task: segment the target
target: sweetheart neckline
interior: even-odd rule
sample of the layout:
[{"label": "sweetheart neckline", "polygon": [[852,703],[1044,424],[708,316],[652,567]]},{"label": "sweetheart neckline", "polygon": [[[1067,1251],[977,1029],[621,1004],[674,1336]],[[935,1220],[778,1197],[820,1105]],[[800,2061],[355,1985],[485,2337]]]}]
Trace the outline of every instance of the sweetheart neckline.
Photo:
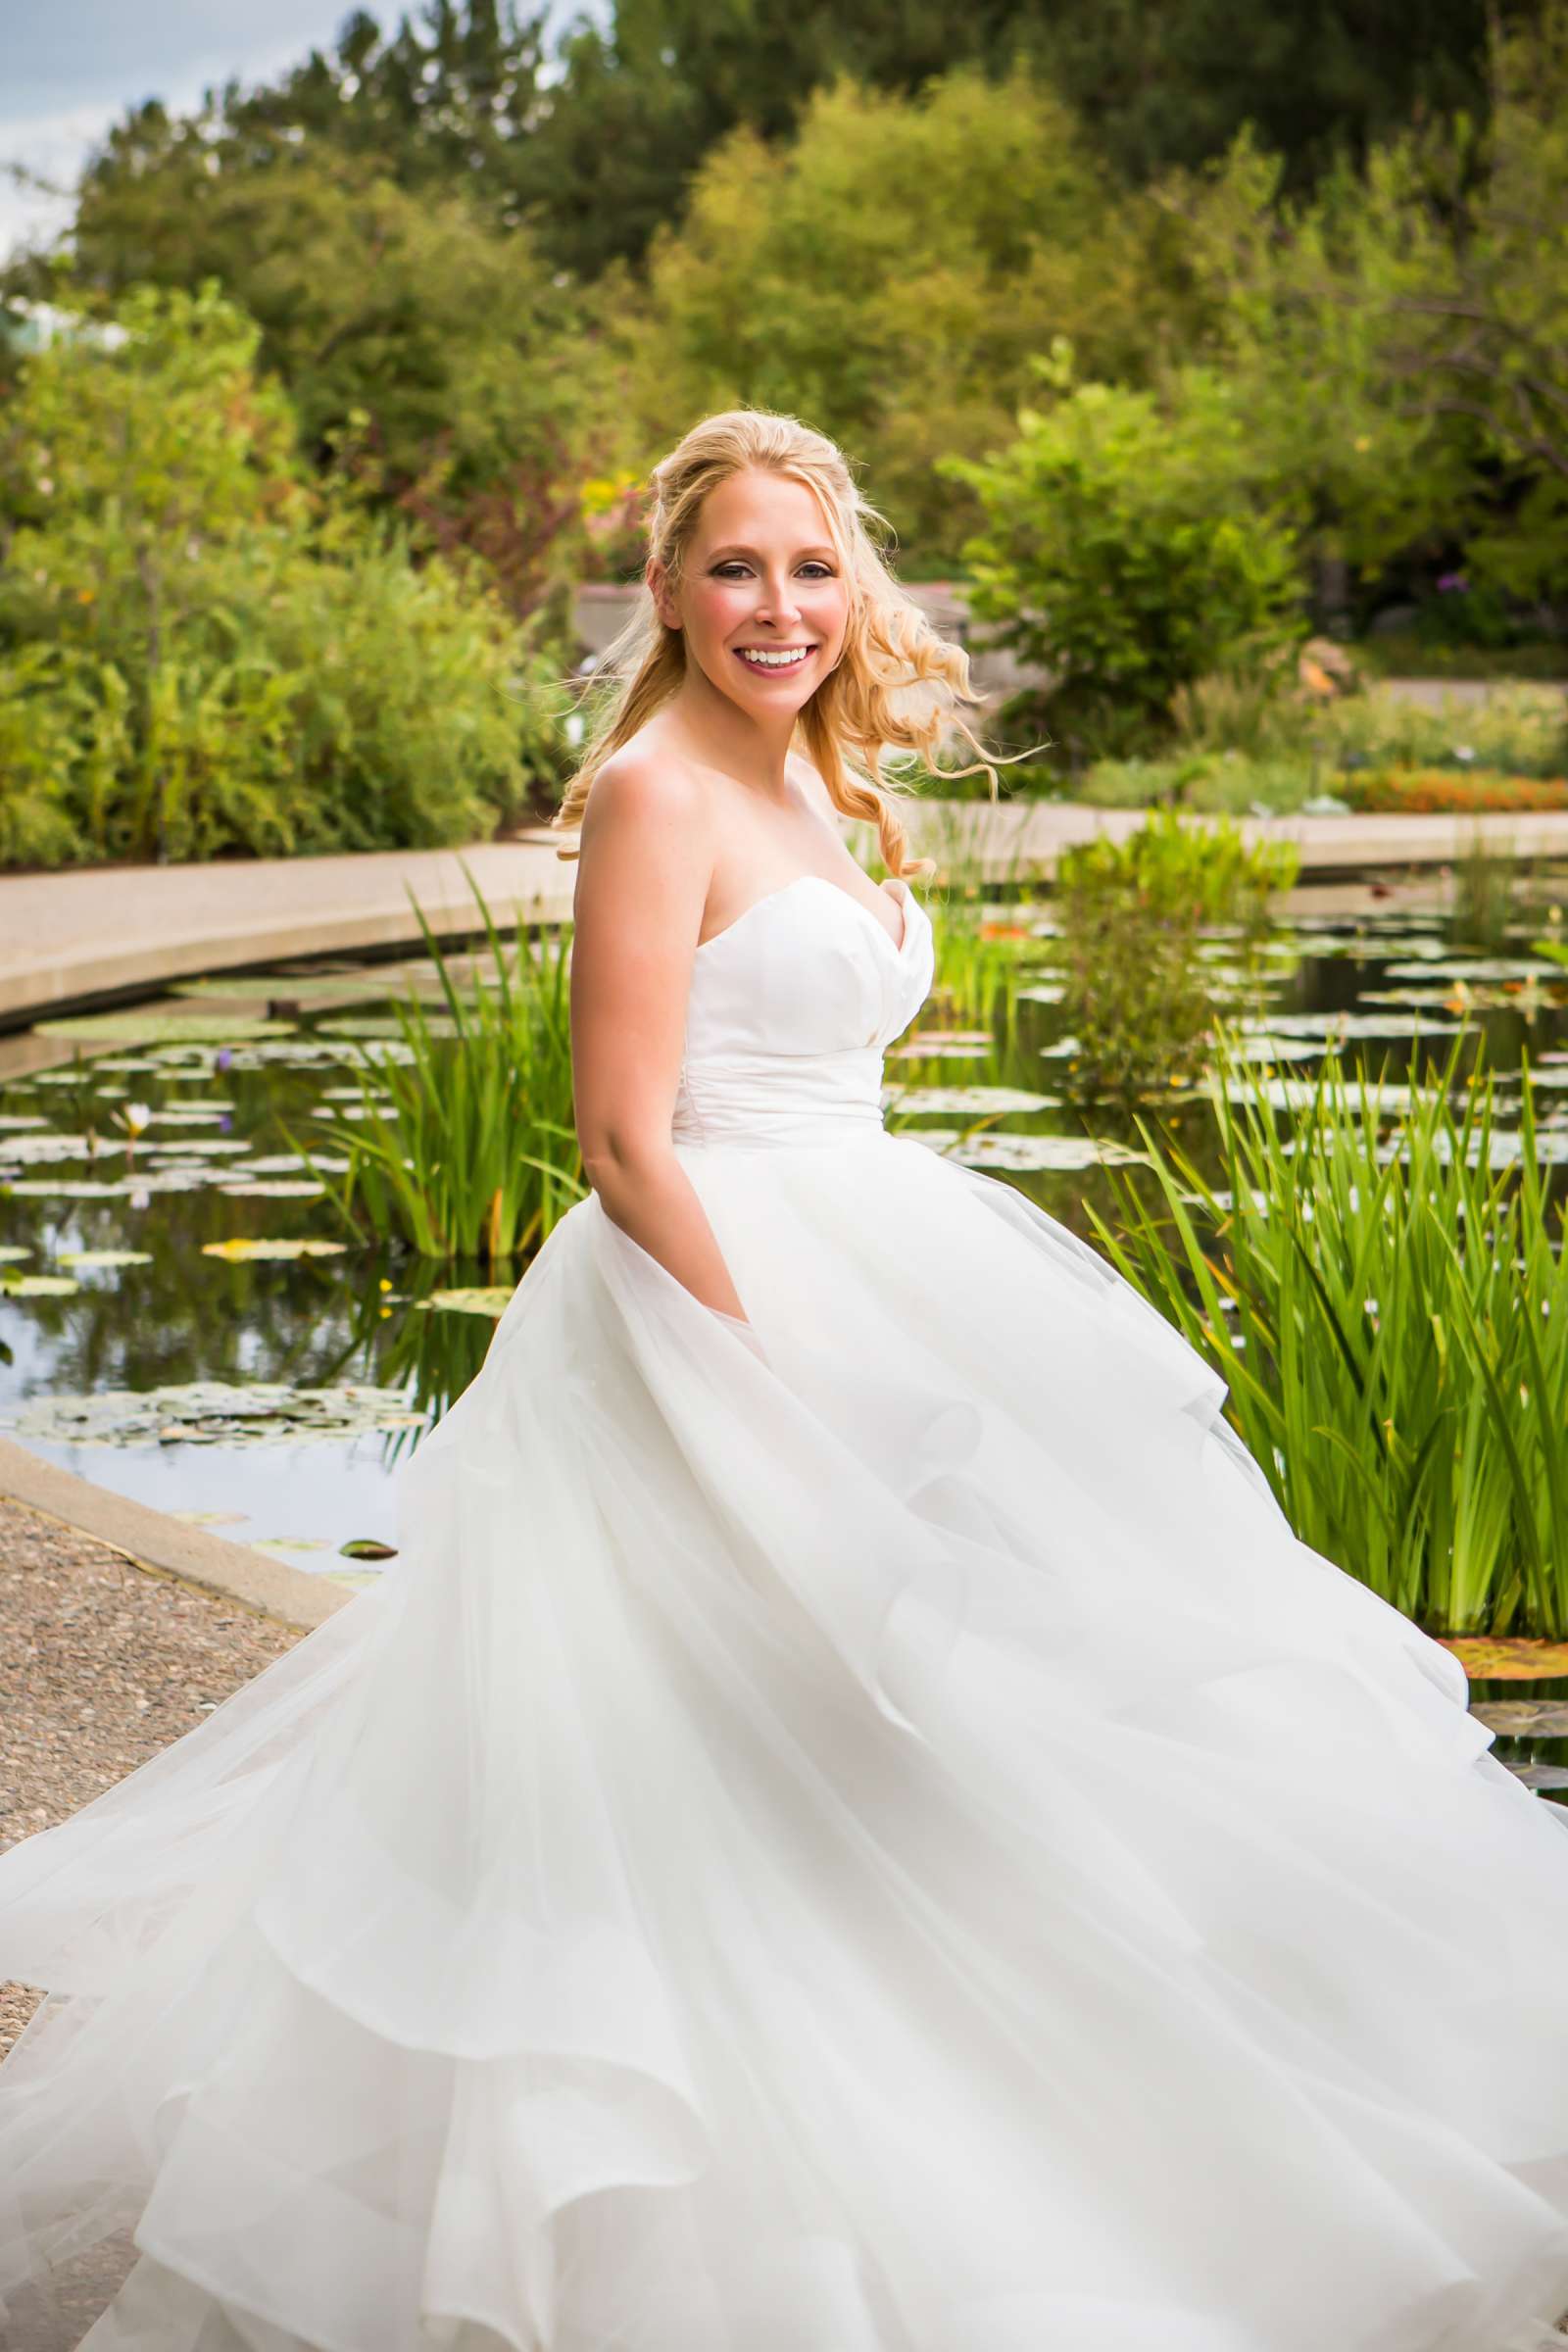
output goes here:
[{"label": "sweetheart neckline", "polygon": [[903,877],[888,877],[876,886],[880,891],[898,883],[903,895],[898,901],[904,907],[903,937],[896,943],[884,924],[854,894],[814,871],[806,871],[751,902],[730,923],[705,941],[699,942],[695,953],[699,955],[726,940],[760,908],[805,884],[815,883],[832,892],[859,913],[884,942],[890,952],[901,963],[912,941],[911,908],[918,905]]}]

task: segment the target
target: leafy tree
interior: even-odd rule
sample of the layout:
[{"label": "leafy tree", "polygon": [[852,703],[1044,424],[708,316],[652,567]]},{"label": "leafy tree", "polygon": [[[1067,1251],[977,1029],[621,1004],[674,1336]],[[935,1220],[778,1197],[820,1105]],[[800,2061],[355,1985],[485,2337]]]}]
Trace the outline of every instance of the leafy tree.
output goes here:
[{"label": "leafy tree", "polygon": [[813,97],[793,144],[771,148],[751,130],[736,131],[703,166],[683,227],[655,239],[644,302],[622,283],[603,307],[605,343],[621,361],[629,447],[642,459],[704,410],[748,402],[792,411],[838,437],[871,466],[870,488],[926,572],[951,560],[976,514],[967,492],[933,468],[947,450],[976,456],[1004,436],[1031,378],[1028,358],[1061,332],[1079,339],[1087,367],[1108,375],[1141,375],[1181,307],[1161,246],[1164,219],[1110,187],[1054,93],[1021,69],[999,84],[972,71],[951,74],[911,102],[844,81]]},{"label": "leafy tree", "polygon": [[1374,149],[1362,173],[1338,169],[1308,201],[1280,201],[1280,168],[1241,141],[1218,169],[1165,187],[1161,198],[1182,220],[1189,259],[1208,313],[1209,345],[1246,401],[1258,462],[1318,546],[1372,576],[1406,549],[1426,544],[1438,570],[1463,546],[1478,576],[1522,596],[1548,593],[1568,566],[1568,7],[1554,0],[1535,25],[1498,31],[1490,54],[1485,117],[1410,128]]},{"label": "leafy tree", "polygon": [[791,137],[813,92],[843,77],[905,97],[965,65],[1004,80],[1019,59],[1029,62],[1082,119],[1101,157],[1132,185],[1222,153],[1245,124],[1285,161],[1287,185],[1301,191],[1343,153],[1358,159],[1415,110],[1431,114],[1480,106],[1487,0],[1303,0],[1284,11],[1257,0],[980,0],[956,13],[933,0],[806,0],[786,11],[749,0],[618,0],[602,24],[579,15],[548,57],[545,11],[524,18],[494,0],[437,0],[388,29],[364,10],[349,16],[336,39],[258,91],[218,90],[188,122],[172,124],[160,108],[140,109],[112,137],[90,182],[98,197],[124,180],[182,185],[174,149],[193,139],[198,169],[247,174],[306,150],[413,190],[465,194],[495,227],[530,224],[552,266],[591,281],[615,260],[639,262],[658,228],[679,220],[693,177],[714,145],[743,124],[770,143]]}]

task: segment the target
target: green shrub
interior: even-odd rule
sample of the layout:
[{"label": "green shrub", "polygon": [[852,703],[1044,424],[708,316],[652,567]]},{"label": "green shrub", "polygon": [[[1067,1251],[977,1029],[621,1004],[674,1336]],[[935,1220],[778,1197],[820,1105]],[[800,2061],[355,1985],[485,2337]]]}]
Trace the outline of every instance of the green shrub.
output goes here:
[{"label": "green shrub", "polygon": [[1308,757],[1249,758],[1240,754],[1191,751],[1156,759],[1096,761],[1088,770],[1074,796],[1091,805],[1113,808],[1176,805],[1207,814],[1291,813],[1323,790],[1326,783]]},{"label": "green shrub", "polygon": [[1050,408],[1021,411],[1013,444],[982,464],[952,458],[939,466],[977,492],[987,527],[964,547],[973,615],[993,625],[996,641],[1054,679],[1045,708],[1051,732],[1076,746],[1125,752],[1167,730],[1177,690],[1207,671],[1259,664],[1300,633],[1298,581],[1290,528],[1252,500],[1248,481],[1245,424],[1222,377],[1198,367],[1181,370],[1170,399],[1101,383],[1072,384],[1070,353],[1059,342],[1053,358],[1035,364],[1054,399]]},{"label": "green shrub", "polygon": [[1064,990],[1061,1018],[1080,1040],[1073,1074],[1078,1089],[1093,1098],[1131,1097],[1185,1080],[1195,1067],[1215,1009],[1198,946],[1204,927],[1231,922],[1250,936],[1263,926],[1273,896],[1296,880],[1299,856],[1290,843],[1248,845],[1234,825],[1187,823],[1166,808],[1119,842],[1104,837],[1069,848],[1058,859],[1054,878]]},{"label": "green shrub", "polygon": [[31,644],[0,656],[0,865],[66,865],[78,859],[84,843],[103,845],[109,808],[128,755],[123,686],[116,674],[70,649]]},{"label": "green shrub", "polygon": [[1553,776],[1568,768],[1568,696],[1549,686],[1517,683],[1495,688],[1478,703],[1445,695],[1436,709],[1390,693],[1377,691],[1321,708],[1311,723],[1312,742],[1326,765],[1345,769],[1407,767],[1491,769],[1518,776]]},{"label": "green shrub", "polygon": [[139,293],[122,306],[120,341],[65,337],[24,364],[0,449],[0,493],[17,519],[0,590],[0,742],[10,749],[0,800],[0,858],[49,863],[441,845],[484,835],[522,812],[564,759],[563,662],[540,618],[519,627],[474,567],[426,557],[339,486],[309,489],[297,471],[294,423],[278,392],[255,379],[256,328],[211,290],[196,298]]}]

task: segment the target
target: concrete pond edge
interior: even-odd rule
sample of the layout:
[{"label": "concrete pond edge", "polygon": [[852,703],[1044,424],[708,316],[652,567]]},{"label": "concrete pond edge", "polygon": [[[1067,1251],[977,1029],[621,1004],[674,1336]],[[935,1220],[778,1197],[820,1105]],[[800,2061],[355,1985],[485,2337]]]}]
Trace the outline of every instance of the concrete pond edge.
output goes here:
[{"label": "concrete pond edge", "polygon": [[142,1571],[168,1578],[299,1632],[310,1632],[357,1596],[354,1589],[325,1575],[315,1575],[113,1492],[38,1456],[9,1439],[0,1436],[0,1495],[114,1549]]}]

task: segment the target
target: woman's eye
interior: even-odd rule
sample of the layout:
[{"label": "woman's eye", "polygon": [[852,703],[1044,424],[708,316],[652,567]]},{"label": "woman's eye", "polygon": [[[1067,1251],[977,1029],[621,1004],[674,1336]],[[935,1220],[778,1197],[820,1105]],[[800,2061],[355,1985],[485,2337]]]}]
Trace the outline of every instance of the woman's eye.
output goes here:
[{"label": "woman's eye", "polygon": [[[728,579],[744,575],[750,567],[735,560],[731,560],[713,566],[713,576]],[[800,567],[802,571],[815,577],[830,578],[836,575],[829,566],[818,560],[809,560]]]}]

